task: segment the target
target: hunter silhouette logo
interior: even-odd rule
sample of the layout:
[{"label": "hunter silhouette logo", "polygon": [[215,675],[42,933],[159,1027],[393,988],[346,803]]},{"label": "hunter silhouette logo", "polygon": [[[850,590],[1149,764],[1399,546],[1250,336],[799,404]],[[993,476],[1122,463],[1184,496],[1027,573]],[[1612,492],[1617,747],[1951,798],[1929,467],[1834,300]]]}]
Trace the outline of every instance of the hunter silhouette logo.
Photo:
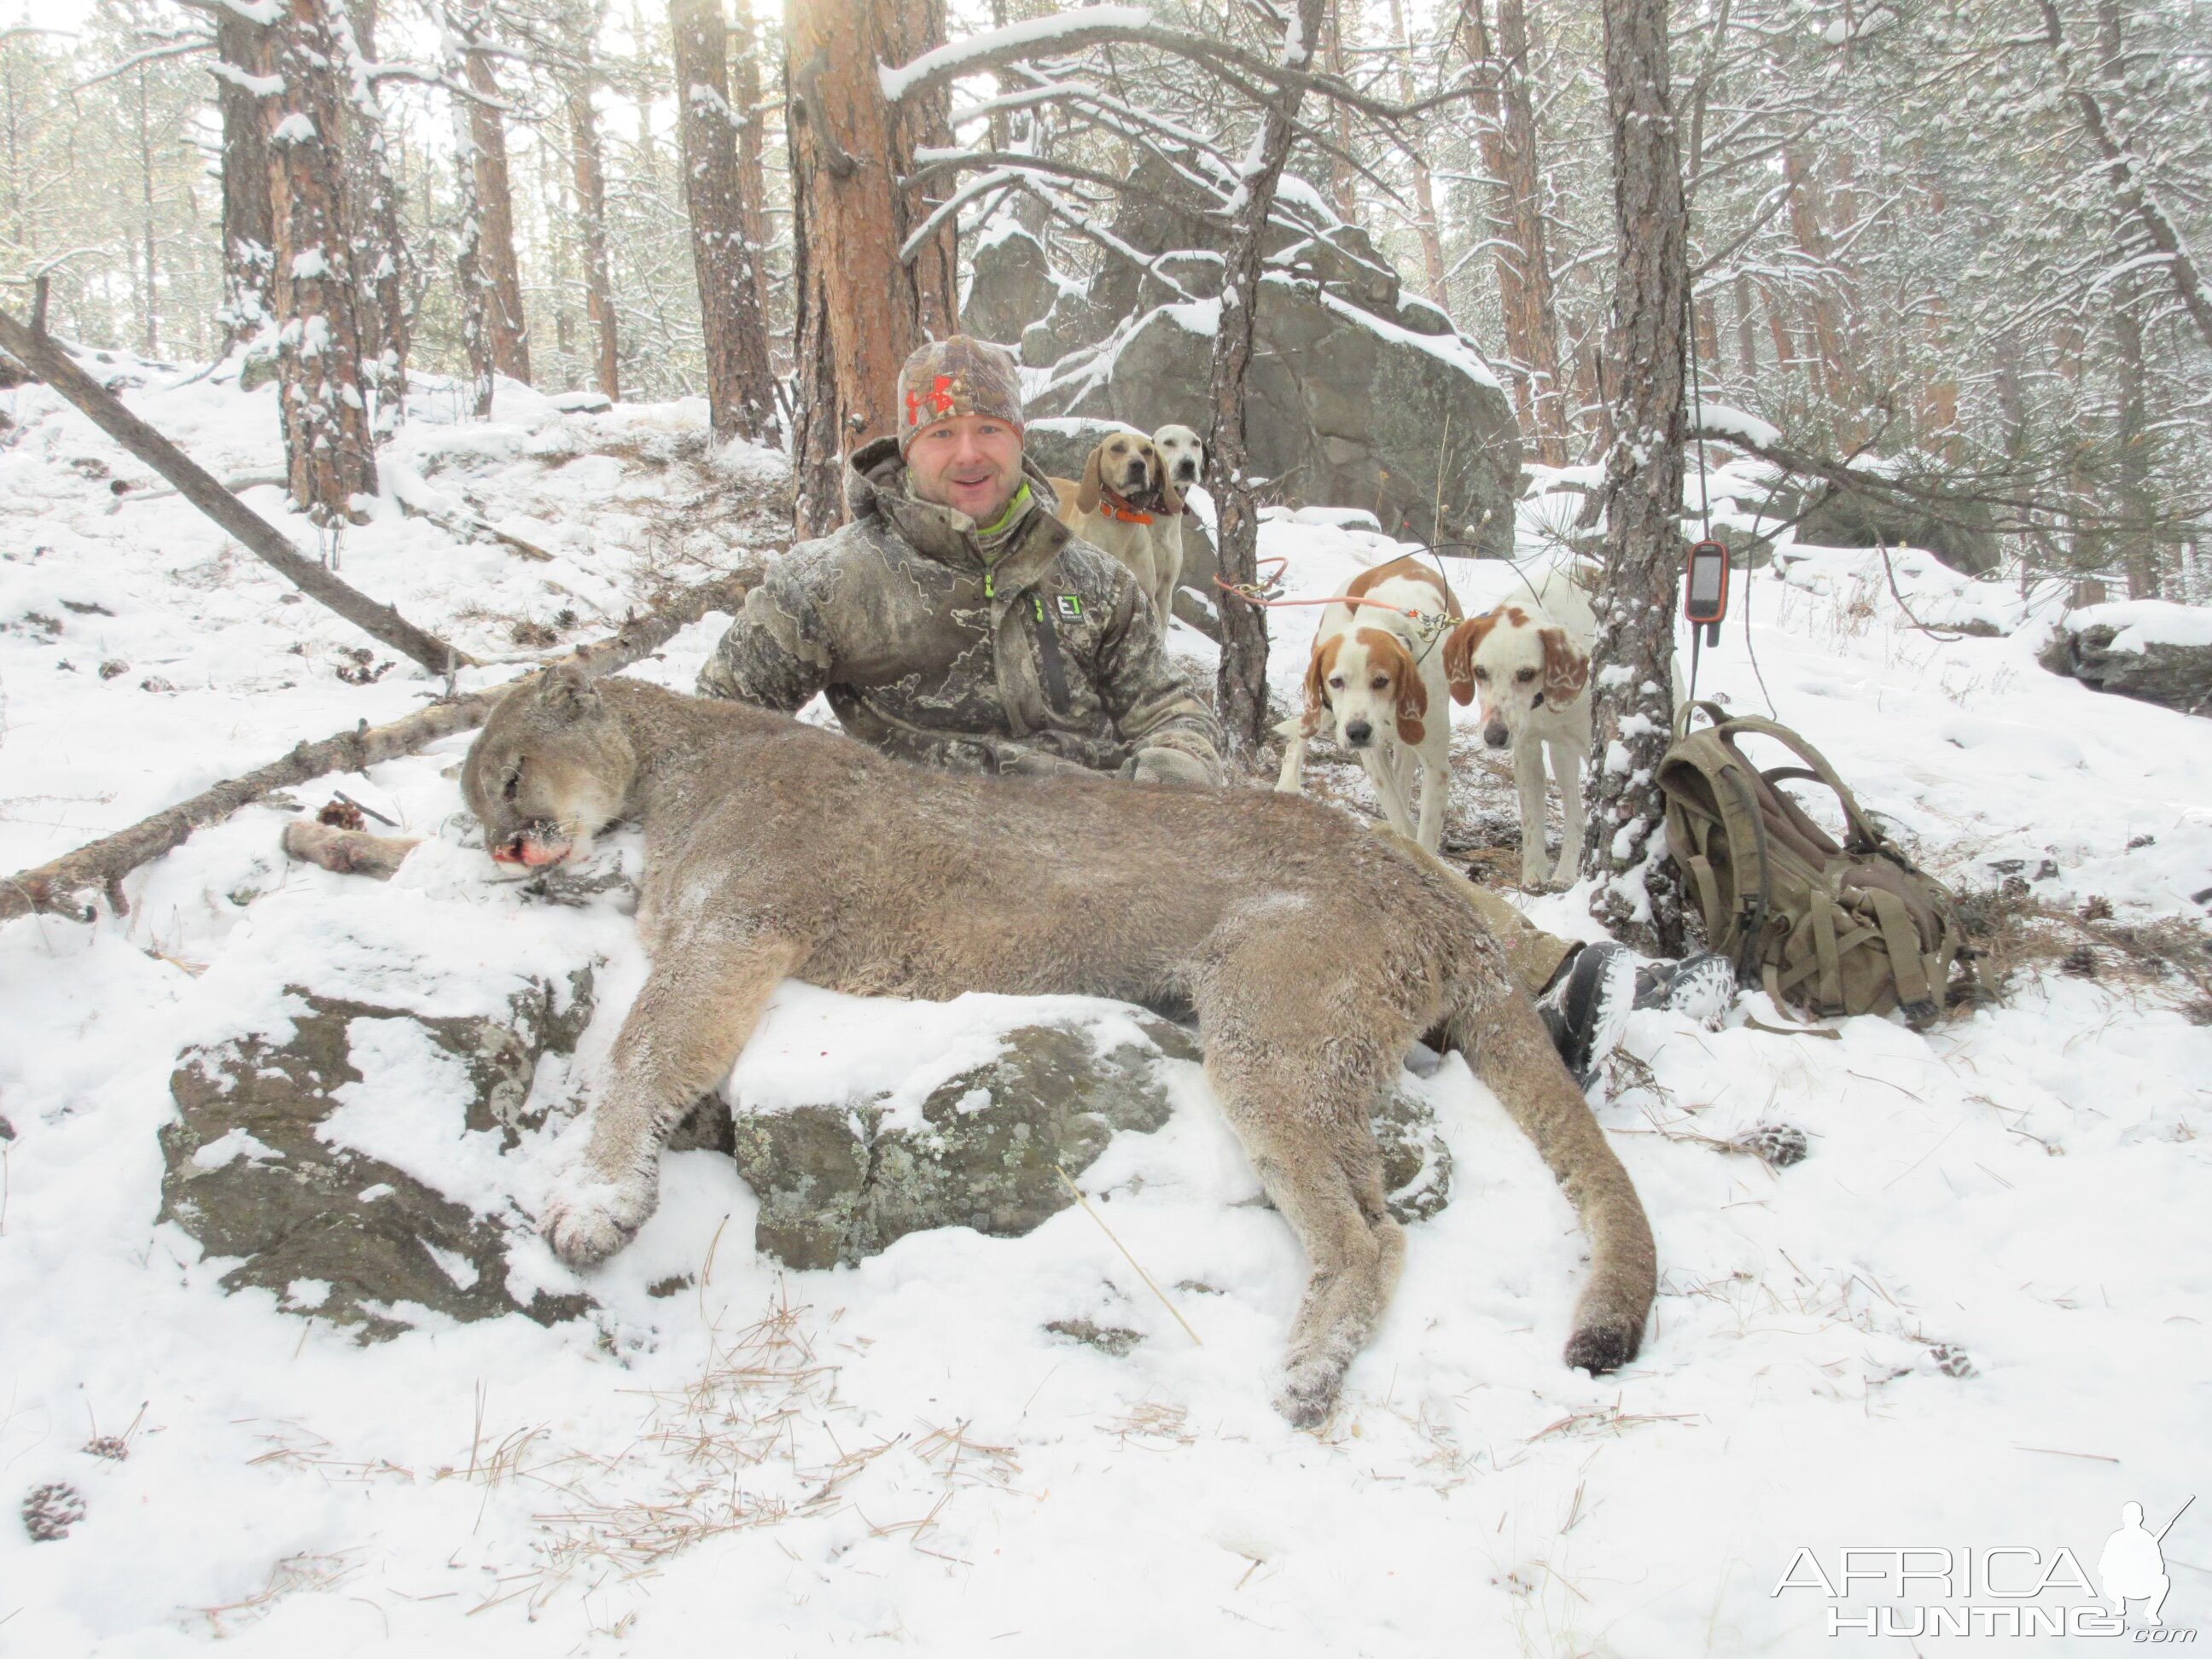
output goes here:
[{"label": "hunter silhouette logo", "polygon": [[[2071,1548],[2027,1545],[1848,1547],[1823,1554],[1809,1547],[1799,1547],[1770,1596],[1801,1590],[1818,1591],[1825,1601],[1826,1633],[1917,1638],[1949,1635],[2130,1638],[2136,1644],[2192,1644],[2198,1632],[2166,1626],[2160,1616],[2171,1587],[2162,1553],[2163,1540],[2195,1501],[2191,1496],[2155,1534],[2144,1526],[2142,1504],[2128,1501],[2096,1561],[2095,1583]],[[2142,1604],[2140,1625],[2128,1623],[2130,1602]]]},{"label": "hunter silhouette logo", "polygon": [[2099,1558],[2098,1574],[2106,1598],[2112,1603],[2114,1613],[2125,1617],[2128,1601],[2139,1599],[2147,1602],[2143,1615],[2148,1626],[2160,1626],[2160,1611],[2171,1587],[2163,1560],[2162,1540],[2193,1501],[2193,1495],[2154,1536],[2142,1526],[2142,1505],[2131,1501],[2123,1505],[2121,1527],[2111,1535]]}]

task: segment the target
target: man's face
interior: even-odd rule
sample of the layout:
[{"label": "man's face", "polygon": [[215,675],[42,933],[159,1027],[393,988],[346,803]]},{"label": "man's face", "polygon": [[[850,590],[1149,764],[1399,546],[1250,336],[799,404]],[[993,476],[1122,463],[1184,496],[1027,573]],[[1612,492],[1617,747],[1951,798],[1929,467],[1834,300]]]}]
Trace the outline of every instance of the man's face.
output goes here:
[{"label": "man's face", "polygon": [[983,526],[998,519],[1021,483],[1023,441],[1019,428],[994,416],[969,415],[948,417],[920,430],[907,449],[906,462],[915,491],[922,499],[955,508]]}]

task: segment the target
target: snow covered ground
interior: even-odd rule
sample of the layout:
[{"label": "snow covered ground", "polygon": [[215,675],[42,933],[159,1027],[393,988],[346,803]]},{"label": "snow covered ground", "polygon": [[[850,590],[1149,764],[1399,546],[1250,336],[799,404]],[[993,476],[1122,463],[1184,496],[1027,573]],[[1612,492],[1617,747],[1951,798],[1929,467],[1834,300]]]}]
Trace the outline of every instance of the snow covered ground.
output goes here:
[{"label": "snow covered ground", "polygon": [[[2038,1607],[2086,1604],[2057,1552],[2090,1569],[2128,1500],[2160,1525],[2207,1480],[2208,1270],[2200,1257],[2212,1108],[2204,982],[2024,967],[2005,1000],[1921,1036],[1884,1019],[1796,1036],[1756,996],[1718,1033],[1640,1013],[1601,1112],[1653,1216],[1663,1284],[1644,1357],[1596,1381],[1559,1364],[1583,1243],[1540,1162],[1457,1059],[1419,1083],[1455,1156],[1451,1206],[1414,1228],[1398,1298],[1326,1433],[1292,1433],[1267,1404],[1302,1264],[1189,1066],[1166,1129],[1119,1138],[1082,1185],[1201,1341],[1194,1343],[1080,1208],[1012,1241],[955,1230],[913,1235],[855,1269],[788,1273],[750,1250],[755,1200],[718,1155],[673,1155],[660,1214],[592,1285],[605,1314],[562,1325],[440,1322],[368,1347],[257,1291],[227,1297],[187,1237],[155,1219],[170,1073],[183,1046],[254,1024],[287,979],[372,985],[404,958],[465,1012],[478,981],[604,958],[590,1067],[641,966],[619,915],[524,905],[463,842],[452,768],[468,740],[298,792],[309,808],[338,787],[434,840],[389,887],[283,863],[280,806],[251,808],[131,878],[131,915],[89,928],[36,917],[0,929],[0,1654],[167,1656],[225,1638],[239,1653],[817,1654],[868,1641],[939,1654],[1799,1655],[1830,1651],[1829,1610],[2014,1605],[1976,1585],[1819,1589],[1842,1548],[2034,1549],[1995,1565],[1999,1592],[2050,1578]],[[2212,873],[2212,723],[2094,693],[2036,667],[2049,599],[1965,581],[1919,553],[1875,554],[1801,548],[1740,584],[1724,646],[1704,655],[1698,691],[1797,726],[1937,872],[1980,890],[2014,872],[2056,907],[2107,900],[2118,926],[2202,918]],[[31,866],[315,736],[402,714],[436,688],[404,663],[360,685],[352,630],[284,587],[40,388],[1,395],[0,752],[0,869]],[[707,513],[711,484],[764,477],[765,457],[704,458],[698,407],[566,415],[513,387],[489,426],[412,425],[399,456],[434,490],[556,555],[549,565],[387,512],[343,538],[342,574],[474,652],[581,640],[760,525]],[[496,1160],[448,1116],[429,1061],[400,1051],[345,1109],[429,1173],[527,1206],[545,1179],[551,1134]],[[748,1065],[797,1054],[884,1077],[967,1016],[885,1011],[799,988],[784,997]],[[138,409],[224,477],[275,468],[274,398],[122,361]],[[1322,596],[1397,548],[1326,513],[1265,526],[1293,594]],[[2212,1624],[2212,1492],[2165,1539],[2172,1628]],[[33,1544],[11,1517],[23,1492],[52,1480],[76,1486],[89,1510],[65,1540]],[[1806,1133],[1811,1157],[1778,1173],[1720,1144],[1778,1122]],[[726,619],[711,617],[636,672],[684,687]],[[1274,675],[1292,696],[1317,609],[1278,611]],[[1520,590],[1512,567],[1450,562],[1470,611]],[[1143,1336],[1118,1358],[1043,1328],[1084,1318]],[[1529,900],[1546,926],[1590,935],[1583,894]],[[2104,1651],[2113,1637],[2021,1639],[2023,1652]],[[1503,799],[1467,746],[1465,809]],[[129,1431],[125,1460],[79,1449]],[[566,1284],[549,1255],[520,1269]]]}]

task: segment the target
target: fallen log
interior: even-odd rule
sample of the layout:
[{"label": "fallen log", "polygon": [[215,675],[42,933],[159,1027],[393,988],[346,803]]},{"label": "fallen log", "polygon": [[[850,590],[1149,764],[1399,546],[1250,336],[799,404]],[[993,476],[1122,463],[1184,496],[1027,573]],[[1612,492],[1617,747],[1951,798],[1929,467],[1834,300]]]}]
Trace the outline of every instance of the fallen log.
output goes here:
[{"label": "fallen log", "polygon": [[[38,911],[89,923],[98,918],[96,896],[104,893],[116,915],[129,913],[120,883],[130,872],[182,844],[191,834],[276,791],[336,771],[353,771],[419,750],[437,738],[480,726],[514,683],[439,702],[381,727],[358,726],[313,743],[301,743],[283,757],[46,864],[0,881],[0,923]],[[761,577],[758,567],[747,567],[710,582],[682,590],[647,615],[631,620],[614,635],[550,662],[574,664],[594,676],[612,672],[643,657],[713,609],[734,609]]]},{"label": "fallen log", "polygon": [[474,659],[406,620],[392,606],[377,603],[300,552],[283,532],[255,514],[219,482],[86,373],[42,328],[28,327],[0,310],[0,345],[69,401],[259,558],[305,592],[364,631],[436,674],[445,675]]}]

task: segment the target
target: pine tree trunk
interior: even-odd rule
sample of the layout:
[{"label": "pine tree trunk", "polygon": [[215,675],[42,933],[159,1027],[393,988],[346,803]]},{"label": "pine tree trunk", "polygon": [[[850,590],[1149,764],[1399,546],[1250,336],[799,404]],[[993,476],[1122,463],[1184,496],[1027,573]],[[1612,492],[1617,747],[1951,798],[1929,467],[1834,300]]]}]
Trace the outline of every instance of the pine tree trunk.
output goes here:
[{"label": "pine tree trunk", "polygon": [[717,439],[768,440],[779,426],[753,248],[746,235],[737,160],[737,131],[729,102],[727,33],[720,0],[670,0],[684,185],[706,347],[708,386],[713,429]]},{"label": "pine tree trunk", "polygon": [[225,8],[216,12],[217,95],[222,120],[222,228],[225,295],[218,317],[226,352],[255,337],[273,314],[270,292],[274,235],[270,210],[269,156],[261,107],[264,96],[252,88],[270,75],[270,31]]},{"label": "pine tree trunk", "polygon": [[489,54],[471,44],[463,53],[467,84],[479,95],[468,106],[480,232],[478,255],[487,286],[489,343],[495,372],[526,384],[532,380],[527,331],[515,240],[513,201],[498,85]]},{"label": "pine tree trunk", "polygon": [[756,23],[749,0],[736,0],[738,41],[732,65],[738,122],[737,169],[744,234],[750,252],[758,306],[765,332],[771,308],[768,254],[775,238],[769,213],[763,152],[761,58],[763,37]]},{"label": "pine tree trunk", "polygon": [[611,400],[620,400],[617,331],[608,259],[603,150],[596,110],[592,102],[597,9],[589,5],[572,8],[563,14],[565,44],[573,64],[562,71],[562,82],[569,131],[572,168],[577,196],[587,315],[592,332],[595,381],[600,392]]},{"label": "pine tree trunk", "polygon": [[895,433],[896,371],[918,343],[957,332],[955,228],[949,219],[907,258],[900,250],[931,211],[920,190],[900,184],[914,169],[917,147],[950,143],[948,91],[913,94],[895,106],[884,100],[876,66],[907,63],[945,40],[945,0],[786,0],[786,69],[793,197],[795,296],[794,521],[800,537],[823,535],[844,519],[842,457],[868,440]]},{"label": "pine tree trunk", "polygon": [[[2130,600],[2160,597],[2162,585],[2155,530],[2157,503],[2151,477],[2152,434],[2148,414],[2143,330],[2140,307],[2145,296],[2141,270],[2123,270],[2111,283],[2111,312],[2114,348],[2115,442],[2119,504],[2125,521],[2113,538],[2125,569]],[[2120,0],[2098,0],[2100,73],[2107,86],[2120,85],[2124,73],[2124,21]],[[2115,242],[2123,245],[2130,226],[2125,216],[2115,215]]]},{"label": "pine tree trunk", "polygon": [[343,161],[345,106],[337,76],[344,54],[324,0],[289,0],[274,30],[272,66],[284,89],[263,101],[274,232],[272,299],[279,328],[279,382],[288,468],[294,505],[319,523],[357,518],[352,498],[377,490],[356,311],[356,283],[348,239]]},{"label": "pine tree trunk", "polygon": [[447,87],[454,131],[455,190],[458,210],[456,274],[460,302],[462,344],[471,384],[470,407],[474,419],[489,419],[493,405],[495,367],[490,339],[492,305],[483,254],[483,215],[476,188],[478,173],[475,152],[475,130],[465,94],[454,89],[467,83],[463,44],[466,37],[463,24],[452,6],[441,7],[442,33],[441,76]]},{"label": "pine tree trunk", "polygon": [[[1293,83],[1279,90],[1267,105],[1259,155],[1245,171],[1226,254],[1209,394],[1213,425],[1207,441],[1206,481],[1218,510],[1219,569],[1225,583],[1255,586],[1257,580],[1258,507],[1246,479],[1248,463],[1245,390],[1252,363],[1264,234],[1280,177],[1294,138],[1303,88]],[[1229,599],[1221,607],[1221,651],[1217,678],[1218,715],[1232,754],[1249,763],[1268,737],[1267,611],[1256,606]],[[1322,0],[1299,0],[1283,56],[1288,67],[1304,69],[1319,37]]]},{"label": "pine tree trunk", "polygon": [[[1419,147],[1408,150],[1416,199],[1416,225],[1422,248],[1425,294],[1442,309],[1449,307],[1448,273],[1434,198],[1433,177],[1425,155]],[[1402,0],[1390,0],[1391,25],[1401,51],[1397,75],[1400,101],[1412,103],[1416,91],[1412,71],[1413,49],[1405,19]]]},{"label": "pine tree trunk", "polygon": [[145,277],[145,305],[142,338],[143,353],[149,358],[160,356],[159,301],[157,289],[157,240],[155,228],[153,155],[147,98],[146,70],[143,64],[137,72],[137,122],[141,176],[141,225]]},{"label": "pine tree trunk", "polygon": [[1567,462],[1569,430],[1560,386],[1559,352],[1534,112],[1526,76],[1530,45],[1522,0],[1498,0],[1498,29],[1494,64],[1482,0],[1464,0],[1462,20],[1483,84],[1477,94],[1478,137],[1486,169],[1495,181],[1492,211],[1501,312],[1508,352],[1520,370],[1514,386],[1521,422],[1544,464],[1557,465]]},{"label": "pine tree trunk", "polygon": [[379,444],[396,432],[404,401],[409,343],[404,267],[404,245],[399,227],[398,195],[390,161],[381,100],[366,70],[374,59],[374,0],[361,0],[349,15],[345,0],[331,0],[333,31],[346,56],[338,70],[340,88],[347,101],[344,155],[349,239],[357,282],[356,308],[361,335],[364,386],[372,397],[372,430]]},{"label": "pine tree trunk", "polygon": [[1674,615],[1684,544],[1679,525],[1684,486],[1684,326],[1688,286],[1686,218],[1677,127],[1669,90],[1668,0],[1604,0],[1605,56],[1613,166],[1617,268],[1608,357],[1616,439],[1607,455],[1605,564],[1595,598],[1593,762],[1583,872],[1599,880],[1592,910],[1640,949],[1674,957],[1683,950],[1685,918],[1680,877],[1657,851],[1664,809],[1653,777],[1671,737]]}]

